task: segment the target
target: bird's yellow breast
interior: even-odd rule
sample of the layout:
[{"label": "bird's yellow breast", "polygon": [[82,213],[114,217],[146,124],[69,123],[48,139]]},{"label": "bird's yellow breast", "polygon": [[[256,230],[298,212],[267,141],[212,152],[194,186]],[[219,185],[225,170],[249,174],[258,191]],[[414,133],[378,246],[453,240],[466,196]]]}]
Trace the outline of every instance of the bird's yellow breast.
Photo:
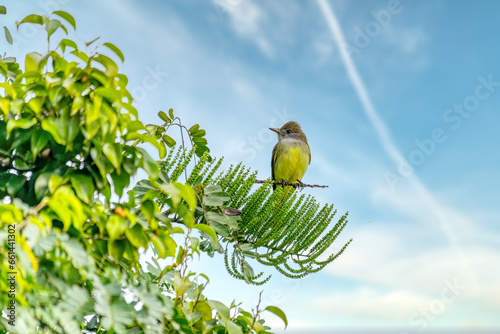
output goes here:
[{"label": "bird's yellow breast", "polygon": [[277,143],[276,154],[274,164],[274,176],[276,181],[283,181],[291,183],[295,183],[301,180],[307,170],[310,160],[310,154],[309,147],[305,142],[296,140],[284,140]]}]

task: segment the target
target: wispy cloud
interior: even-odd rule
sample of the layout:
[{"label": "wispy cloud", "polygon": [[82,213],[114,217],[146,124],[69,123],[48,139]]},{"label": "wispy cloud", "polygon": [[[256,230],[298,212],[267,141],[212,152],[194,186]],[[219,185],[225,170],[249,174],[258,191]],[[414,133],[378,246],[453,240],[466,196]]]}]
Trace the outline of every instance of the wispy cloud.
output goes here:
[{"label": "wispy cloud", "polygon": [[[340,50],[340,55],[345,66],[349,78],[354,87],[359,99],[363,106],[363,110],[370,121],[376,132],[383,149],[394,165],[398,165],[405,161],[405,159],[399,150],[390,132],[374,106],[363,81],[353,61],[348,52],[343,34],[335,14],[327,0],[316,0],[322,12],[334,39]],[[464,270],[468,270],[468,265],[466,261],[458,239],[454,230],[451,226],[448,214],[450,210],[442,206],[432,194],[430,190],[424,185],[416,175],[410,178],[410,183],[413,188],[415,198],[425,203],[431,220],[435,221],[441,226],[445,236],[452,246],[457,256],[463,260]]]}]

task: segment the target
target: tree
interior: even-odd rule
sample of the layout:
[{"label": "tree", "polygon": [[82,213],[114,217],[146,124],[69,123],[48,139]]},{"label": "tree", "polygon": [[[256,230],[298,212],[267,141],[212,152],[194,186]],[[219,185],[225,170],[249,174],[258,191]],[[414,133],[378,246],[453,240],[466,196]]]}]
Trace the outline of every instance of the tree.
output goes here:
[{"label": "tree", "polygon": [[[190,260],[199,252],[224,253],[227,270],[235,277],[254,284],[263,284],[270,278],[255,274],[247,258],[276,268],[287,276],[298,278],[321,269],[343,252],[347,244],[337,253],[320,260],[347,223],[345,214],[332,228],[328,229],[335,212],[329,204],[321,208],[313,198],[279,189],[273,193],[271,179],[254,191],[255,174],[240,165],[217,174],[221,161],[210,157],[204,131],[197,124],[187,129],[171,110],[159,113],[162,125],[142,124],[127,88],[128,78],[119,72],[114,57],[124,62],[124,55],[115,45],[94,40],[82,47],[71,39],[63,38],[54,45],[53,34],[59,30],[76,29],[75,19],[64,11],[55,11],[49,17],[31,14],[16,24],[39,24],[47,33],[47,51],[27,53],[23,71],[14,57],[0,58],[0,164],[0,231],[1,305],[7,317],[0,317],[0,328],[5,333],[262,333],[269,331],[260,315],[266,310],[280,316],[287,325],[285,314],[277,307],[256,308],[251,314],[235,304],[227,306],[202,294],[209,281],[208,276],[189,271]],[[179,146],[168,133],[172,127],[178,127],[187,134],[191,148],[184,142]],[[138,169],[143,169],[149,177],[124,194]],[[144,267],[139,260],[142,253],[151,247],[155,254]],[[158,152],[161,161],[155,161],[145,148],[146,143]],[[158,259],[166,259],[172,264],[161,266]]]}]

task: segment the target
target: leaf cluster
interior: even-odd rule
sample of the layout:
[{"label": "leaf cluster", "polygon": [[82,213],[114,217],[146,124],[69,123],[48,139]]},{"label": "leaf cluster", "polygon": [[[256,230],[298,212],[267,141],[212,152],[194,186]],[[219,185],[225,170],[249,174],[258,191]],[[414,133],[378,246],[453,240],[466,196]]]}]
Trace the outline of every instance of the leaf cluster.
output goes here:
[{"label": "leaf cluster", "polygon": [[[0,58],[0,150],[0,305],[3,310],[14,301],[16,308],[15,328],[8,317],[0,317],[0,331],[22,333],[255,333],[268,331],[259,312],[249,313],[235,303],[228,307],[203,295],[209,277],[189,271],[188,262],[202,250],[202,243],[208,240],[216,247],[218,236],[213,228],[197,221],[200,193],[197,188],[177,181],[187,166],[172,168],[175,173],[167,174],[146,150],[147,146],[157,152],[161,159],[174,154],[172,138],[167,132],[171,126],[178,125],[192,144],[191,159],[196,153],[204,164],[210,160],[204,131],[197,125],[185,128],[171,110],[158,114],[165,124],[145,126],[140,120],[127,86],[128,78],[119,72],[118,65],[112,58],[124,59],[122,52],[110,42],[96,45],[97,39],[82,46],[70,39],[53,40],[59,30],[67,34],[67,24],[76,27],[73,17],[66,12],[54,12],[51,16],[29,15],[17,24],[39,24],[47,33],[48,50],[42,53],[34,52],[26,54],[24,70],[13,57]],[[148,179],[126,193],[132,179],[139,169],[145,170]],[[15,292],[10,294],[9,272],[16,272]],[[154,255],[146,265],[139,259],[151,249]],[[209,193],[200,196],[216,198],[220,192]],[[266,310],[285,317],[278,308]],[[8,231],[15,229],[13,237]]]},{"label": "leaf cluster", "polygon": [[[175,154],[171,151],[161,166],[161,173],[166,182],[176,181],[189,168],[191,169],[186,181],[196,192],[196,209],[193,217],[204,238],[199,248],[213,256],[216,251],[223,253],[227,270],[233,276],[253,284],[262,284],[268,281],[271,276],[263,277],[263,272],[256,274],[247,259],[254,259],[263,265],[272,266],[287,277],[298,278],[319,271],[342,254],[351,241],[349,241],[336,252],[332,252],[332,245],[347,224],[347,213],[340,217],[333,227],[331,223],[337,212],[332,205],[320,205],[312,196],[298,193],[291,187],[279,187],[273,192],[273,183],[270,179],[253,191],[257,173],[240,165],[233,167],[216,175],[223,160],[210,159],[205,155],[190,168],[194,150],[188,151],[179,146]],[[143,179],[135,189],[141,191],[141,196],[147,191],[152,189],[148,181]],[[167,211],[163,213],[174,222],[185,223],[184,219]],[[157,197],[158,205],[170,204],[172,199]],[[213,238],[216,233],[218,239]]]}]

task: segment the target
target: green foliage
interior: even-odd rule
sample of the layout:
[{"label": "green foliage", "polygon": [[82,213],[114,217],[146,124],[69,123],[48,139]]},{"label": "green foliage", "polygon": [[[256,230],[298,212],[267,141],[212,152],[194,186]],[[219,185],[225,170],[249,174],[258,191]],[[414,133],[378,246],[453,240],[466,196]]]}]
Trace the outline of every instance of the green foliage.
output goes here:
[{"label": "green foliage", "polygon": [[[4,30],[5,38],[9,44],[13,44],[13,39],[9,29],[5,26],[2,26]],[[0,15],[5,15],[7,12],[6,7],[0,5]]]},{"label": "green foliage", "polygon": [[[238,220],[218,211],[230,198],[216,182],[213,186],[202,186],[201,181],[209,183],[214,171],[202,171],[203,166],[220,166],[209,157],[205,133],[199,126],[185,127],[172,111],[159,113],[163,125],[143,125],[127,88],[128,78],[118,71],[118,65],[103,52],[110,52],[123,61],[123,53],[110,42],[95,46],[97,39],[81,45],[69,39],[61,39],[50,49],[58,30],[67,33],[66,25],[77,26],[69,13],[58,11],[49,16],[30,15],[16,24],[39,24],[47,33],[48,50],[44,53],[32,52],[26,55],[24,70],[12,56],[0,59],[0,194],[3,200],[0,209],[0,305],[3,311],[14,302],[16,319],[0,317],[0,331],[22,333],[261,333],[268,332],[260,313],[266,310],[286,320],[282,311],[276,308],[258,309],[252,314],[233,303],[229,307],[203,295],[209,277],[189,271],[188,263],[202,251],[219,250],[221,237],[228,238],[238,229]],[[174,125],[186,132],[192,147],[191,153],[173,150],[174,140],[167,132]],[[185,184],[177,181],[195,155],[199,157],[195,175]],[[125,193],[131,179],[141,168],[149,178]],[[146,150],[146,146],[157,151],[161,159],[169,155],[162,169]],[[148,264],[143,264],[139,259],[148,249],[155,253]],[[15,282],[11,290],[10,272],[15,272]],[[93,51],[88,53],[85,48],[93,44]]]},{"label": "green foliage", "polygon": [[[231,276],[259,285],[268,281],[271,276],[263,277],[263,272],[256,274],[246,258],[255,259],[262,264],[275,267],[278,271],[290,278],[300,278],[319,271],[342,254],[351,241],[348,242],[335,253],[325,256],[338,236],[347,224],[347,213],[342,216],[335,225],[330,226],[336,212],[331,204],[321,207],[313,197],[279,187],[273,192],[271,179],[252,192],[257,174],[240,165],[214,176],[223,161],[211,160],[205,154],[192,168],[186,183],[194,188],[198,201],[194,218],[197,225],[206,224],[207,231],[199,247],[213,257],[215,250],[224,253],[226,267]],[[165,182],[177,181],[190,165],[194,150],[188,152],[179,147],[174,155],[172,150],[161,166],[162,174]],[[154,192],[148,180],[142,180],[135,189],[138,195],[143,196],[148,190]],[[170,200],[165,197],[155,197],[160,208]],[[170,214],[169,218],[174,222],[182,222],[181,216]],[[219,240],[213,240],[213,233],[211,229],[219,236]],[[237,216],[232,215],[233,209],[240,209]]]}]

